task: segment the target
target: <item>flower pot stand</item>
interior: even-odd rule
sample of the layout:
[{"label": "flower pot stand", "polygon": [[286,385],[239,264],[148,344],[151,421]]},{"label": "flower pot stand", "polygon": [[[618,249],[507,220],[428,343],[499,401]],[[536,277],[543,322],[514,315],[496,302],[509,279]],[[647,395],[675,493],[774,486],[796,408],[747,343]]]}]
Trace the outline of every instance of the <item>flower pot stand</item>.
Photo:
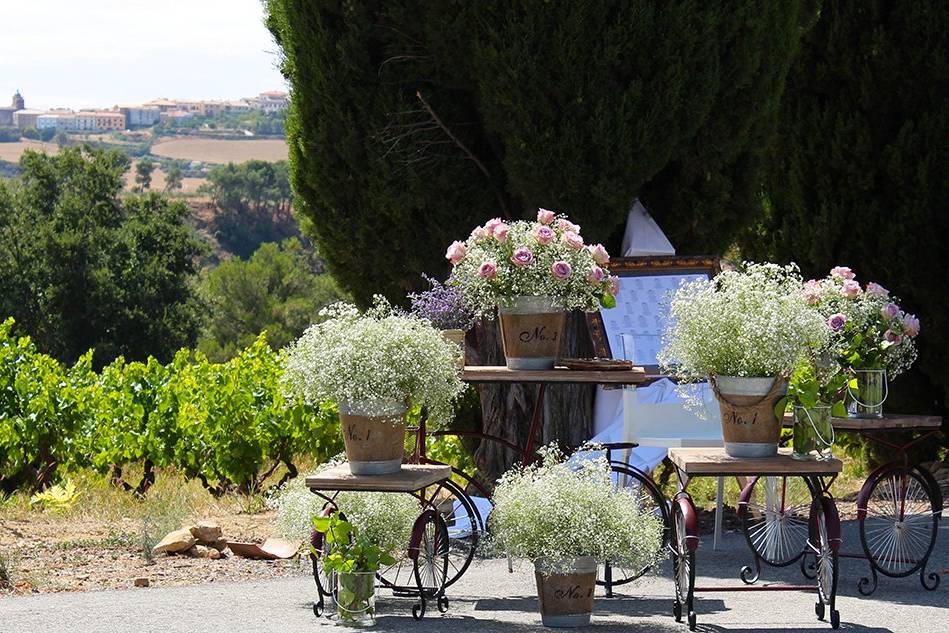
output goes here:
[{"label": "flower pot stand", "polygon": [[[726,455],[723,448],[671,448],[668,456],[677,469],[681,491],[672,499],[671,510],[672,531],[670,545],[673,562],[675,589],[674,616],[678,622],[686,615],[690,631],[695,630],[697,617],[694,608],[694,596],[696,592],[751,591],[816,591],[818,596],[814,609],[819,620],[829,613],[831,626],[837,630],[841,621],[836,606],[838,570],[838,550],[841,542],[839,518],[833,498],[828,491],[829,485],[842,469],[842,463],[836,459],[808,462],[794,460],[787,449],[780,451],[778,456],[766,458],[737,458]],[[769,562],[753,548],[755,572],[747,565],[739,573],[744,585],[728,587],[695,587],[696,551],[700,545],[695,507],[687,491],[689,480],[702,476],[717,477],[746,476],[800,477],[805,481],[810,498],[810,509],[807,520],[807,546],[815,559],[815,584],[757,584],[762,560]]]},{"label": "flower pot stand", "polygon": [[[394,595],[416,597],[418,602],[412,608],[413,619],[420,620],[425,615],[429,602],[434,601],[440,613],[447,612],[449,602],[445,592],[449,563],[449,543],[447,527],[440,511],[424,493],[425,489],[445,482],[451,475],[451,467],[443,465],[404,464],[399,473],[388,475],[352,475],[347,464],[343,464],[306,478],[306,484],[309,490],[326,501],[324,512],[336,511],[335,497],[342,491],[411,494],[420,500],[420,513],[413,526],[406,557],[397,561],[398,570],[394,573],[395,582],[385,580],[384,575],[391,570],[381,570],[376,574],[377,582],[393,591]],[[314,533],[312,545],[316,551],[310,554],[314,577],[318,591],[318,598],[313,607],[314,614],[322,617],[325,607],[325,599],[333,594],[327,583],[327,576],[322,568],[321,555],[325,553],[322,534]],[[404,567],[406,573],[400,577]]]},{"label": "flower pot stand", "polygon": [[[857,497],[857,519],[862,552],[840,552],[839,557],[867,559],[871,576],[859,578],[857,590],[866,597],[877,589],[879,574],[894,578],[908,577],[918,572],[920,583],[925,590],[935,590],[940,583],[940,574],[927,571],[928,561],[935,548],[943,502],[939,486],[931,472],[925,467],[910,460],[908,450],[939,432],[943,418],[936,416],[886,414],[882,419],[835,417],[830,420],[836,433],[854,433],[894,450],[894,458],[870,473]],[[799,497],[803,486],[799,479],[781,477],[752,481],[742,495],[742,499],[756,495],[754,488],[770,487],[790,497]],[[787,564],[800,559],[802,574],[813,579],[814,564],[805,547],[785,551]],[[911,431],[922,433],[916,437],[901,443],[887,438],[888,434]],[[793,514],[794,502],[790,501],[768,509],[783,514]],[[774,548],[766,537],[759,540],[759,549]],[[799,545],[805,540],[799,535],[786,537],[789,542]],[[783,424],[789,426],[794,422],[787,416]]]}]

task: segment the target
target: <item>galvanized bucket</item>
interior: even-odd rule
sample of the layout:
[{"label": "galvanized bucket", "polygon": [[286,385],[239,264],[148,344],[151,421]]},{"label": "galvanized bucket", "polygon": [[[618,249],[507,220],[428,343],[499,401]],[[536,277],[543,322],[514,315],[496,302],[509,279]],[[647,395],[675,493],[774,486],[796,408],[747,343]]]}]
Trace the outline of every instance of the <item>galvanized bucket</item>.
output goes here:
[{"label": "galvanized bucket", "polygon": [[380,407],[371,408],[364,403],[341,403],[339,404],[340,420],[348,463],[353,475],[381,475],[398,473],[401,469],[405,428],[404,414],[406,410],[405,403],[393,403]]},{"label": "galvanized bucket", "polygon": [[786,392],[787,382],[784,378],[766,377],[736,377],[715,375],[710,382],[719,402],[725,450],[730,457],[766,457],[776,455],[782,422],[776,417],[774,409],[777,402]]},{"label": "galvanized bucket", "polygon": [[593,606],[597,567],[597,561],[592,557],[580,557],[569,560],[568,573],[562,573],[563,566],[558,566],[558,573],[550,573],[550,565],[547,559],[539,559],[535,561],[535,578],[537,585],[542,624],[547,627],[564,628],[586,626],[590,624]]},{"label": "galvanized bucket", "polygon": [[524,370],[542,370],[553,369],[559,354],[565,319],[565,314],[562,304],[551,297],[541,296],[522,296],[505,299],[499,305],[500,322],[502,341],[507,367],[511,369]]}]

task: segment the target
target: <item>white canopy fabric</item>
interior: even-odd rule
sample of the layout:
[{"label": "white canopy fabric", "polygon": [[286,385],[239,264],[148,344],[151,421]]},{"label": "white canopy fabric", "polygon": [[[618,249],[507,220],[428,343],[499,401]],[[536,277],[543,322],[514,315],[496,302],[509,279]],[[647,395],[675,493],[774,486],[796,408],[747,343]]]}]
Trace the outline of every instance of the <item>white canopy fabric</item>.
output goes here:
[{"label": "white canopy fabric", "polygon": [[629,212],[621,249],[623,256],[670,255],[675,255],[676,251],[664,233],[640,201],[636,198]]}]

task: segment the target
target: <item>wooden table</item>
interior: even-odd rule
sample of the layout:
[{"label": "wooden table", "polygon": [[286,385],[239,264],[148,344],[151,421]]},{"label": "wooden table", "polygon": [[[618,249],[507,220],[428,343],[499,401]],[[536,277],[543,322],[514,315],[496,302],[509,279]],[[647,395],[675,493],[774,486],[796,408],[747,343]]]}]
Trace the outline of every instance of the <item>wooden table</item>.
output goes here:
[{"label": "wooden table", "polygon": [[[671,544],[674,566],[675,596],[674,613],[677,621],[681,621],[684,606],[690,630],[695,630],[694,594],[698,592],[753,591],[817,591],[819,597],[814,610],[820,620],[829,608],[831,625],[835,629],[839,627],[839,613],[836,609],[836,598],[838,567],[838,551],[841,541],[840,524],[834,501],[828,491],[829,484],[843,468],[839,459],[823,461],[800,461],[792,459],[789,448],[781,450],[777,456],[766,458],[739,458],[728,456],[723,448],[670,448],[668,454],[679,475],[682,490],[673,498],[670,511],[672,529]],[[699,545],[698,523],[694,504],[687,491],[688,482],[694,477],[761,476],[795,476],[805,479],[811,495],[807,546],[815,557],[816,585],[767,584],[755,585],[760,576],[760,561],[770,563],[769,559],[760,557],[752,539],[781,526],[781,520],[762,512],[761,530],[752,534],[749,539],[754,557],[754,571],[747,565],[740,570],[740,578],[746,584],[735,587],[695,587],[696,552]],[[745,525],[750,513],[745,492],[753,488],[749,483],[739,500],[739,515]]]},{"label": "wooden table", "polygon": [[[898,414],[884,414],[883,418],[867,418],[831,417],[832,427],[837,430],[865,432],[882,431],[897,431],[901,430],[914,431],[921,431],[938,430],[942,424],[942,418],[938,416]],[[794,420],[792,414],[787,414],[783,420],[783,426],[792,428]]]},{"label": "wooden table", "polygon": [[627,385],[639,384],[649,379],[643,367],[634,367],[630,369],[602,371],[598,370],[572,370],[565,367],[556,367],[551,370],[512,370],[504,366],[465,366],[461,379],[472,384],[497,383],[527,383]]},{"label": "wooden table", "polygon": [[[389,569],[377,572],[376,577],[382,585],[390,588],[398,595],[413,595],[419,600],[412,608],[413,619],[419,620],[425,615],[428,600],[434,600],[440,612],[446,612],[449,604],[445,591],[448,571],[449,537],[446,523],[438,508],[427,502],[422,490],[444,482],[452,476],[451,466],[445,465],[419,464],[403,464],[399,472],[387,475],[352,475],[348,463],[344,463],[305,478],[306,486],[328,503],[323,511],[337,511],[335,500],[340,491],[414,494],[419,498],[423,508],[413,527],[407,551],[411,562],[414,585],[400,585],[398,569],[391,583],[386,578]],[[314,614],[321,616],[324,610],[324,598],[332,596],[332,583],[326,580],[332,575],[321,569],[321,558],[326,553],[321,535],[315,532],[313,546],[316,551],[310,555],[314,576],[318,589],[318,601],[313,606]],[[336,492],[332,495],[323,494],[326,491]],[[421,570],[422,565],[426,567],[425,574]],[[402,560],[397,563],[401,570]]]}]

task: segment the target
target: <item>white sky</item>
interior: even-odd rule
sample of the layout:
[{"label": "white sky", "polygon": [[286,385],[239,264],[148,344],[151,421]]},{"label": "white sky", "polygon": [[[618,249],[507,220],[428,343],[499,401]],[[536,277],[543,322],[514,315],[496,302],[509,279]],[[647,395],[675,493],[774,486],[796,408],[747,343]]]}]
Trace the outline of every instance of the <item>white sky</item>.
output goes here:
[{"label": "white sky", "polygon": [[20,89],[28,108],[73,107],[108,107],[116,104],[137,103],[159,97],[204,99],[249,97],[267,90],[286,90],[285,83],[277,68],[277,47],[264,25],[262,0],[0,0],[0,106],[7,106],[14,91]]}]

